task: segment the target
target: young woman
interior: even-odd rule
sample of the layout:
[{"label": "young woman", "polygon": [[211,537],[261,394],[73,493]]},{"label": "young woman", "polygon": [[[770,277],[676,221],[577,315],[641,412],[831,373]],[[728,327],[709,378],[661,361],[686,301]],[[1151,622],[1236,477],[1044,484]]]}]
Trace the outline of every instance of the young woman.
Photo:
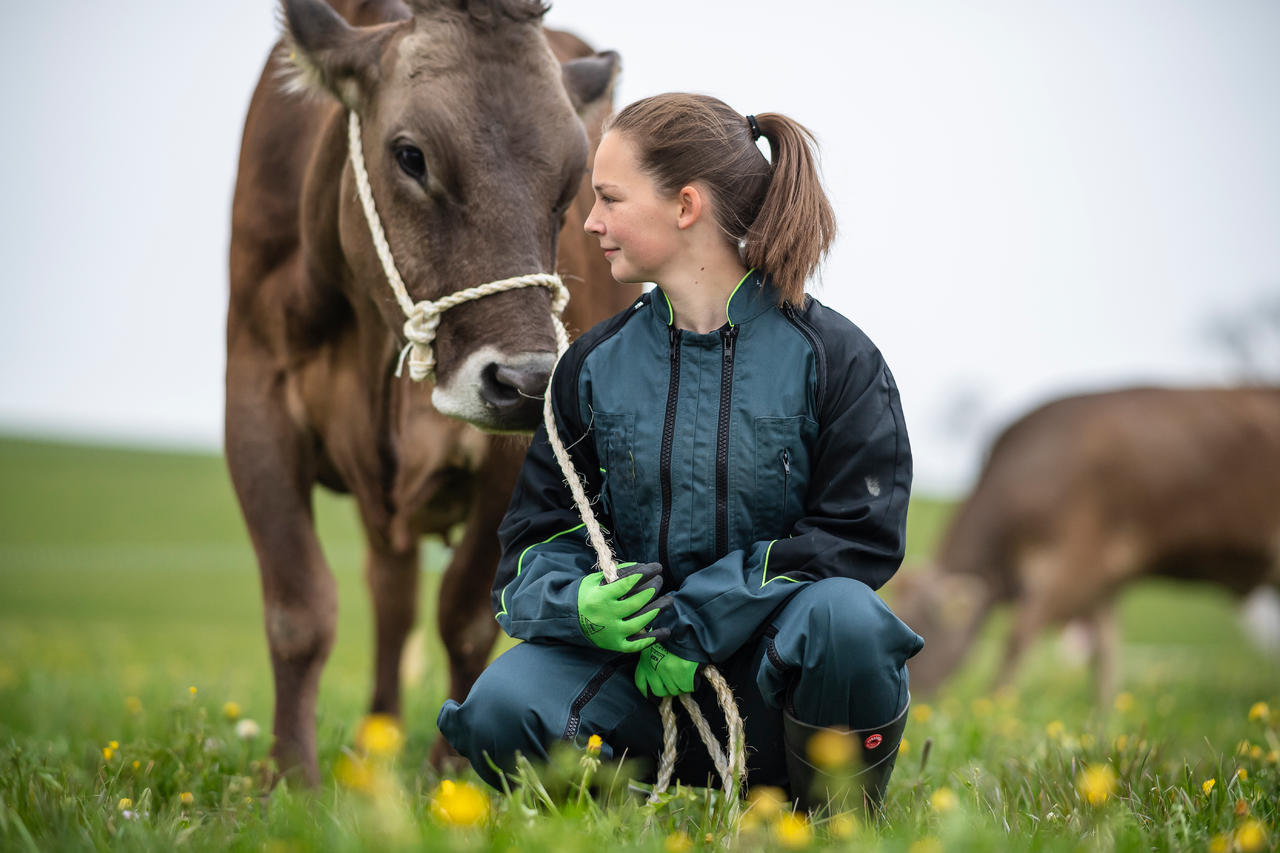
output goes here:
[{"label": "young woman", "polygon": [[[874,592],[898,569],[903,553],[912,462],[896,385],[878,350],[854,324],[805,294],[804,286],[834,238],[834,215],[818,179],[810,133],[782,114],[742,116],[714,97],[670,93],[631,104],[609,121],[592,171],[597,200],[584,228],[598,237],[617,281],[657,284],[630,309],[581,335],[559,362],[550,391],[558,428],[619,559],[641,564],[613,583],[605,583],[543,429],[536,434],[499,535],[504,549],[492,597],[498,621],[511,636],[527,641],[502,654],[482,675],[463,704],[446,701],[437,721],[443,734],[490,784],[500,782],[490,763],[508,770],[516,751],[543,758],[552,742],[601,736],[604,756],[655,757],[662,746],[656,697],[694,691],[707,716],[719,720],[713,694],[694,677],[699,664],[713,662],[734,689],[746,725],[750,783],[786,785],[807,806],[815,778],[804,744],[822,729],[863,758],[852,782],[878,803],[893,766],[908,704],[907,661],[924,641],[893,615]],[[678,777],[704,784],[712,766],[700,742],[682,731]],[[760,136],[769,142],[768,160],[756,145]]]}]

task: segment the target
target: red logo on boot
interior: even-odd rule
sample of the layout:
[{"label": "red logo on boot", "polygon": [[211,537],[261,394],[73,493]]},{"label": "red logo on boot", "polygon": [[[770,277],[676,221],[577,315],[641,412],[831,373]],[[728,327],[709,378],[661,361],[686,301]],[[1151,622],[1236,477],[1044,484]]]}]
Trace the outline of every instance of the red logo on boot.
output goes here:
[{"label": "red logo on boot", "polygon": [[864,746],[869,750],[873,750],[881,744],[883,740],[882,735],[878,733],[867,736],[864,742]]}]

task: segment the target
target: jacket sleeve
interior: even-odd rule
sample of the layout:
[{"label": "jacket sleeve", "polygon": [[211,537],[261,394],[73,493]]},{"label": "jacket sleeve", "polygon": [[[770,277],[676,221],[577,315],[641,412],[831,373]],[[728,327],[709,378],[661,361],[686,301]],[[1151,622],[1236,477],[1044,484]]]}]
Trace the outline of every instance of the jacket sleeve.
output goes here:
[{"label": "jacket sleeve", "polygon": [[[543,423],[535,433],[498,534],[502,550],[492,592],[492,604],[498,623],[510,636],[524,640],[544,640],[592,645],[580,629],[577,614],[577,586],[584,575],[596,570],[597,559],[560,468],[555,459]],[[581,420],[577,384],[584,348],[578,342],[567,351],[554,373],[550,391],[559,434],[579,474],[585,478],[587,495],[600,495],[600,477],[594,442]],[[607,529],[609,520],[600,519]]]},{"label": "jacket sleeve", "polygon": [[831,576],[858,579],[876,590],[898,569],[904,555],[906,515],[912,474],[911,455],[896,385],[878,351],[871,347],[851,357],[837,351],[828,353],[826,400],[820,407],[819,430],[814,451],[804,516],[795,524],[788,538],[754,543],[749,549],[732,551],[708,567],[690,574],[653,627],[667,627],[673,632],[665,644],[672,652],[692,660],[718,662],[734,654],[774,612],[803,586]]}]

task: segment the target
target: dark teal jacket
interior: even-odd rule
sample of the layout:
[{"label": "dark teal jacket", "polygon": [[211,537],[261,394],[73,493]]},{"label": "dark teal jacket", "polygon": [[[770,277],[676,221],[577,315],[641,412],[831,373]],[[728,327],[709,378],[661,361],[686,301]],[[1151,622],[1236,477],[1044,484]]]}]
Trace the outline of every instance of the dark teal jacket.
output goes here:
[{"label": "dark teal jacket", "polygon": [[[896,384],[877,348],[851,321],[809,297],[803,309],[777,306],[778,291],[753,270],[729,298],[727,326],[709,335],[675,329],[670,304],[659,288],[574,341],[556,369],[551,390],[560,435],[581,475],[620,561],[660,562],[673,602],[651,626],[669,628],[668,649],[691,660],[720,662],[734,653],[802,586],[826,577],[848,577],[878,589],[901,565],[912,465]],[[503,629],[515,638],[592,645],[579,628],[576,607],[578,582],[597,562],[542,427],[535,435],[499,534],[503,550],[493,593],[494,610]]]}]

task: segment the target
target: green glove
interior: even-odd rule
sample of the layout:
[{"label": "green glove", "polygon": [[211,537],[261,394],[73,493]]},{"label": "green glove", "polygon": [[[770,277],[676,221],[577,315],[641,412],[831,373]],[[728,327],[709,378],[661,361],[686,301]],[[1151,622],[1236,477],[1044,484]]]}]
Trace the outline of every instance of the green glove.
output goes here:
[{"label": "green glove", "polygon": [[669,599],[654,599],[662,583],[660,565],[656,563],[636,564],[619,564],[620,575],[613,583],[606,583],[602,572],[597,571],[583,577],[578,587],[578,613],[580,627],[584,635],[599,647],[616,652],[639,652],[659,639],[657,632],[641,632],[659,613],[661,608]]},{"label": "green glove", "polygon": [[651,693],[658,698],[693,692],[695,675],[699,666],[697,662],[684,659],[668,651],[661,644],[655,643],[640,654],[635,673],[635,685],[646,697]]}]

